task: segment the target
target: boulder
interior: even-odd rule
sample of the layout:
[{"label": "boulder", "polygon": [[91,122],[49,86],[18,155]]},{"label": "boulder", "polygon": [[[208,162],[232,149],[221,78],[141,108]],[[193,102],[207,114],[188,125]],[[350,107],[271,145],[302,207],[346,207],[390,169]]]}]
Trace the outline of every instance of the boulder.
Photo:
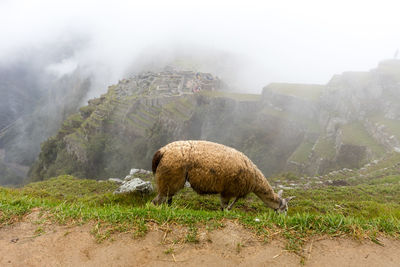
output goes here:
[{"label": "boulder", "polygon": [[116,194],[121,194],[138,192],[146,194],[151,194],[154,190],[153,186],[152,186],[151,182],[144,181],[139,178],[133,178],[133,179],[126,181],[124,181],[120,187],[113,193]]}]

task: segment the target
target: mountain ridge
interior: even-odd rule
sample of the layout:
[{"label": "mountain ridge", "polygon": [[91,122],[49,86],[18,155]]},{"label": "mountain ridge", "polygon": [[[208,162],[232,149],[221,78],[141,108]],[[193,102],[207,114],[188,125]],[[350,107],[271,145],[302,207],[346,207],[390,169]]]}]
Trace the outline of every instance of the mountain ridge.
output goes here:
[{"label": "mountain ridge", "polygon": [[367,72],[347,72],[334,76],[326,85],[282,83],[272,83],[265,87],[260,95],[231,92],[229,86],[213,74],[167,68],[159,72],[143,72],[110,86],[106,94],[88,101],[88,106],[83,106],[64,121],[57,134],[43,143],[40,155],[29,173],[32,180],[39,180],[66,173],[81,177],[97,179],[121,175],[132,167],[148,168],[153,154],[158,148],[169,142],[181,139],[204,139],[229,145],[243,152],[251,158],[266,175],[289,171],[301,175],[322,175],[334,170],[345,168],[358,168],[393,151],[399,151],[400,125],[400,108],[397,93],[400,88],[400,60],[389,60],[379,63],[377,68]]}]

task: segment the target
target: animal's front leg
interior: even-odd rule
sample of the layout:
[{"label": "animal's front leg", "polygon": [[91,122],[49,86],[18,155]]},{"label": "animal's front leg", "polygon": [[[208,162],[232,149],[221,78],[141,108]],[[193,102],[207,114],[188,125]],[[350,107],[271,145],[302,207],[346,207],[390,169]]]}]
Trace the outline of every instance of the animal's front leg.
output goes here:
[{"label": "animal's front leg", "polygon": [[170,198],[169,196],[167,202],[169,206],[172,204],[172,195]]},{"label": "animal's front leg", "polygon": [[227,207],[227,210],[231,210],[231,209],[236,202],[239,198],[240,197],[235,197],[231,204]]},{"label": "animal's front leg", "polygon": [[221,195],[220,197],[221,203],[221,209],[222,211],[228,206],[230,199],[229,197],[225,197]]}]

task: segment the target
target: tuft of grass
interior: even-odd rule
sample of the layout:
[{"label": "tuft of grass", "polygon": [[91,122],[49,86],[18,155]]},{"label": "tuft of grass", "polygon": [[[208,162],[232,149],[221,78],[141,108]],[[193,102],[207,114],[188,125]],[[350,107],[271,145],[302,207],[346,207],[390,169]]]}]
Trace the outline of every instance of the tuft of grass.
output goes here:
[{"label": "tuft of grass", "polygon": [[186,235],[186,242],[193,243],[199,243],[198,234],[198,228],[196,227],[197,226],[191,225],[188,230],[188,233]]},{"label": "tuft of grass", "polygon": [[173,254],[174,252],[174,248],[172,247],[169,248],[164,251],[164,254],[168,255],[169,254]]}]

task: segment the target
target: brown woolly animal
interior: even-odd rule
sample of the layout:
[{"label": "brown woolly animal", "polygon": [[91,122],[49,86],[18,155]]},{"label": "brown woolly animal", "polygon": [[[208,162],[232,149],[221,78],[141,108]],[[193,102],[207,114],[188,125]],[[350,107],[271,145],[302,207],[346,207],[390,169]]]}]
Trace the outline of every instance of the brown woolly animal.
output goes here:
[{"label": "brown woolly animal", "polygon": [[[153,203],[157,205],[166,202],[171,205],[173,195],[183,188],[186,181],[189,182],[194,191],[200,194],[220,194],[221,200],[221,208],[230,210],[236,201],[241,198],[252,192],[256,194],[267,206],[277,211],[286,213],[288,208],[287,204],[293,197],[282,199],[282,191],[275,193],[262,173],[251,160],[242,153],[232,148],[216,143],[205,141],[177,141],[164,146],[155,153],[152,163],[152,168],[157,184],[158,195],[153,199]],[[234,198],[233,202],[229,204],[230,198]]]}]

